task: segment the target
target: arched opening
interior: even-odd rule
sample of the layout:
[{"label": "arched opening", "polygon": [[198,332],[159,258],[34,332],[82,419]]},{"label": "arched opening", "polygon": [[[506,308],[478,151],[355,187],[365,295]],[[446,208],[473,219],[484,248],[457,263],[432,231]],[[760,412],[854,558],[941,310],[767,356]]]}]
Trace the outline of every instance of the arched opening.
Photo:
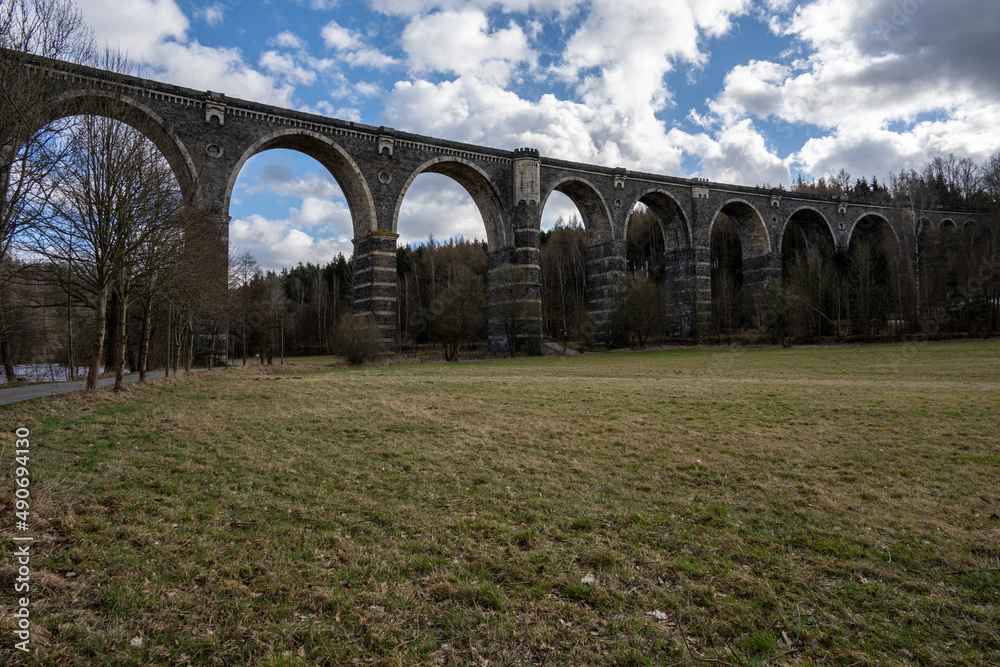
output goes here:
[{"label": "arched opening", "polygon": [[[460,158],[441,157],[433,159],[416,169],[402,187],[393,218],[393,231],[402,234],[399,230],[399,223],[403,205],[412,186],[417,179],[429,184],[421,187],[428,193],[443,193],[453,201],[463,189],[474,204],[479,215],[480,225],[470,221],[465,223],[467,230],[484,230],[490,252],[509,248],[513,240],[506,221],[506,217],[497,188],[490,176],[473,163]],[[450,220],[450,224],[457,224],[455,216],[444,212],[445,220]],[[447,178],[437,178],[427,175],[439,175]],[[477,231],[477,238],[481,232]]]},{"label": "arched opening", "polygon": [[[284,256],[273,261],[296,268],[303,261],[303,274],[295,277],[315,284],[325,302],[322,313],[317,305],[317,339],[309,344],[313,349],[326,353],[336,351],[336,336],[330,332],[330,326],[354,327],[356,320],[347,316],[353,310],[363,310],[372,314],[375,325],[383,331],[382,344],[394,343],[392,332],[386,332],[387,320],[395,321],[394,312],[390,318],[383,317],[377,306],[384,303],[374,286],[376,282],[373,258],[380,259],[366,247],[359,252],[358,245],[376,229],[376,211],[368,185],[352,157],[329,136],[301,128],[285,128],[261,138],[246,148],[242,155],[228,158],[234,160],[223,198],[223,210],[228,213],[234,196],[245,194],[236,191],[236,182],[249,161],[262,153],[264,162],[282,158],[300,165],[296,176],[279,166],[271,167],[274,177],[286,176],[287,185],[304,190],[297,193],[301,206],[288,208],[284,214],[278,213],[279,220],[269,220],[263,216],[238,221],[232,226],[237,235],[260,233],[248,223],[255,222],[268,234],[277,236],[280,242],[275,249],[262,242],[258,247],[268,254],[279,252]],[[258,346],[262,360],[281,353],[285,316],[263,319]],[[253,349],[253,330],[247,326],[240,334],[240,349]],[[374,339],[378,335],[365,325],[365,339]],[[326,228],[303,230],[300,226],[314,223]],[[271,283],[263,288],[270,294],[278,292],[278,287]],[[352,253],[344,252],[347,239],[353,238]],[[337,217],[342,223],[346,217],[351,224],[337,228]],[[310,187],[314,188],[313,197],[303,196]],[[352,309],[345,306],[347,299],[353,303]],[[322,279],[316,278],[317,272],[325,274]],[[310,212],[317,217],[315,221],[309,219]],[[253,271],[244,270],[244,277]],[[268,277],[272,283],[281,281]],[[368,346],[373,350],[377,341]]]},{"label": "arched opening", "polygon": [[713,329],[727,335],[749,323],[755,301],[762,295],[771,276],[768,265],[770,249],[766,230],[756,209],[743,202],[731,202],[720,209],[713,222],[710,237],[711,284]]},{"label": "arched opening", "polygon": [[554,184],[549,194],[543,201],[543,210],[547,210],[549,203],[555,197],[556,202],[563,201],[567,199],[574,205],[587,232],[589,243],[593,245],[607,242],[613,239],[611,227],[611,218],[607,203],[593,184],[581,179],[573,178],[566,178]]},{"label": "arched opening", "polygon": [[939,231],[940,259],[944,282],[947,292],[954,293],[955,289],[962,283],[967,272],[965,247],[963,236],[957,224],[952,220],[943,220]]},{"label": "arched opening", "polygon": [[836,271],[835,240],[825,218],[815,210],[806,208],[797,211],[790,217],[783,231],[781,241],[781,299],[771,298],[767,312],[776,327],[783,324],[782,319],[787,323],[787,332],[798,338],[810,340],[815,336],[835,333],[839,322],[837,291],[838,276]]},{"label": "arched opening", "polygon": [[876,215],[866,215],[857,221],[852,231],[846,267],[851,329],[854,334],[866,337],[886,333],[891,330],[898,330],[907,324],[901,314],[907,309],[902,297],[899,246],[897,237],[886,219]]},{"label": "arched opening", "polygon": [[491,253],[499,252],[508,236],[502,223],[499,201],[486,175],[464,162],[436,161],[416,172],[405,185],[394,223],[399,236],[395,266],[398,301],[398,332],[401,352],[418,353],[422,350],[443,349],[446,360],[457,360],[461,354],[477,352],[488,343],[489,335]]},{"label": "arched opening", "polygon": [[[186,214],[181,186],[173,168],[157,145],[142,131],[145,125],[105,100],[105,104],[51,110],[58,122],[21,139],[10,170],[4,174],[4,272],[16,268],[29,278],[23,290],[2,295],[4,332],[1,354],[8,379],[18,375],[13,366],[17,361],[45,362],[66,368],[53,379],[72,379],[85,365],[89,388],[95,387],[98,373],[114,368],[117,386],[124,382],[124,373],[165,365],[173,341],[153,332],[166,302],[174,303],[185,328],[175,336],[177,350],[186,353],[185,365],[192,363],[194,330],[189,323],[223,302],[213,284],[202,288],[201,282],[219,273],[217,239],[201,218]],[[8,328],[13,312],[22,310],[13,329]]]},{"label": "arched opening", "polygon": [[[223,207],[225,212],[230,213],[230,207],[236,181],[248,161],[260,154],[276,150],[289,151],[306,156],[319,164],[336,185],[336,189],[330,194],[346,204],[351,216],[354,239],[363,237],[377,227],[374,202],[367,183],[361,175],[360,169],[346,151],[326,136],[303,129],[280,130],[253,143],[236,162],[231,172],[224,198]],[[304,160],[300,163],[318,172],[312,162]],[[288,152],[274,155],[284,155],[288,161]]]},{"label": "arched opening", "polygon": [[963,241],[967,247],[974,247],[979,239],[979,227],[975,221],[969,220],[962,225],[962,229]]},{"label": "arched opening", "polygon": [[690,232],[686,217],[676,200],[664,192],[654,191],[641,195],[629,218],[626,230],[626,250],[627,268],[634,288],[642,297],[639,301],[649,303],[637,308],[634,319],[645,327],[653,340],[665,336],[690,336],[692,327],[691,300],[691,275]]},{"label": "arched opening", "polygon": [[[282,141],[265,144],[241,164],[229,191],[229,243],[235,277],[230,283],[239,314],[229,332],[230,349],[234,358],[270,360],[285,355],[330,355],[336,351],[335,331],[342,318],[353,313],[353,250],[354,224],[348,202],[330,168],[303,151],[278,146]],[[323,157],[322,151],[310,151]]]},{"label": "arched opening", "polygon": [[262,270],[279,272],[301,264],[324,265],[340,253],[349,259],[353,250],[354,225],[351,212],[341,187],[328,169],[314,158],[301,152],[282,148],[273,148],[259,152],[243,164],[234,182],[229,206],[230,222],[230,245],[233,252],[251,251]]},{"label": "arched opening", "polygon": [[922,327],[933,321],[933,313],[936,306],[936,289],[938,282],[938,277],[936,273],[936,256],[939,251],[937,233],[929,219],[921,218],[917,223],[915,229],[915,280],[916,310],[918,319]]},{"label": "arched opening", "polygon": [[791,266],[798,261],[802,261],[812,256],[832,255],[835,245],[835,240],[826,219],[818,212],[812,209],[801,209],[794,213],[786,224],[782,237],[780,250],[782,258],[782,276],[786,276]]},{"label": "arched opening", "polygon": [[[50,106],[48,119],[49,123],[60,121],[71,122],[72,117],[89,116],[99,116],[125,124],[135,129],[154,145],[169,165],[181,191],[185,203],[201,205],[197,188],[198,174],[188,149],[167,129],[167,124],[159,116],[136,100],[126,96],[88,90],[63,95]],[[61,132],[64,128],[56,126],[56,132]]]},{"label": "arched opening", "polygon": [[863,242],[871,242],[882,246],[887,253],[898,253],[899,245],[898,239],[887,219],[879,215],[870,214],[862,217],[856,222],[852,230],[849,245],[852,247]]},{"label": "arched opening", "polygon": [[543,281],[543,307],[546,313],[546,330],[557,338],[560,332],[569,339],[603,346],[609,344],[609,320],[614,304],[615,293],[624,276],[624,248],[614,240],[608,208],[596,187],[582,178],[569,177],[556,181],[542,197],[543,225],[551,216],[550,209],[578,215],[582,226],[574,225],[543,233],[542,259]]},{"label": "arched opening", "polygon": [[562,354],[571,353],[587,342],[589,318],[587,299],[587,262],[588,232],[579,209],[570,197],[558,191],[553,191],[546,201],[542,211],[540,236],[543,332],[546,337],[557,341],[546,346]]},{"label": "arched opening", "polygon": [[626,261],[627,271],[630,276],[640,276],[649,279],[658,284],[663,282],[665,277],[665,259],[666,247],[660,218],[644,204],[640,202],[635,206],[628,219],[626,231]]}]

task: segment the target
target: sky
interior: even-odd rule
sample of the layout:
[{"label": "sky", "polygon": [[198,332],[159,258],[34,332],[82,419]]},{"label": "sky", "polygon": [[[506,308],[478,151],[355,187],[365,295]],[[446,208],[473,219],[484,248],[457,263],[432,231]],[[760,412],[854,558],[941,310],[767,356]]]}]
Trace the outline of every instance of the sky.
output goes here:
[{"label": "sky", "polygon": [[[1000,148],[1000,1],[987,0],[364,0],[76,0],[98,41],[124,49],[142,76],[187,87],[363,123],[508,150],[528,145],[553,158],[738,184],[779,186],[847,171],[856,177],[883,177],[952,154],[981,162]],[[338,253],[352,254],[350,215],[338,185],[317,161],[289,151],[267,151],[249,161],[238,178],[231,207],[230,241],[234,251],[250,250],[265,270],[329,261]],[[420,175],[404,198],[398,228],[401,244],[454,237],[486,238],[482,220],[466,191],[445,176]],[[543,212],[543,228],[576,213],[571,201],[556,192]]]}]

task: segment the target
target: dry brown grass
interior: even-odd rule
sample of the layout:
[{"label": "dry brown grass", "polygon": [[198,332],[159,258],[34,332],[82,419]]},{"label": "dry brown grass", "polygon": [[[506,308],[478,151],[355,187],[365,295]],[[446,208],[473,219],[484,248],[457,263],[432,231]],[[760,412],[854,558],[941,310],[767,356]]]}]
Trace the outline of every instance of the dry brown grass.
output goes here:
[{"label": "dry brown grass", "polygon": [[[446,365],[408,365],[350,370],[300,367],[182,377],[109,398],[55,398],[11,408],[0,416],[6,432],[25,424],[34,434],[32,532],[44,538],[33,561],[38,642],[28,664],[241,664],[264,665],[347,664],[669,664],[792,665],[909,664],[990,665],[999,663],[1000,455],[995,410],[1000,394],[1000,343],[980,343],[772,350],[688,350]],[[2,549],[12,550],[10,522],[0,527]],[[1,594],[11,591],[6,569],[0,571]]]}]

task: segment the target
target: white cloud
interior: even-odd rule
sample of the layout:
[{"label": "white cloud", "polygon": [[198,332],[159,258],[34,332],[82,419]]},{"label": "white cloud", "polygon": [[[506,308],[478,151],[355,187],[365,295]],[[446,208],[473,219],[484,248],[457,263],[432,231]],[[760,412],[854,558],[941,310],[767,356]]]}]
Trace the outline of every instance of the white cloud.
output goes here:
[{"label": "white cloud", "polygon": [[254,202],[268,201],[273,211],[274,201],[286,198],[298,203],[289,206],[285,215],[270,217],[254,213],[236,217],[230,224],[230,241],[233,246],[251,252],[264,269],[277,269],[294,266],[300,261],[324,264],[342,251],[348,257],[353,251],[351,240],[353,236],[352,217],[341,190],[334,179],[327,173],[307,171],[303,174],[286,163],[287,157],[278,157],[278,162],[269,163],[259,155],[252,181],[237,181],[237,192],[253,206]]},{"label": "white cloud", "polygon": [[662,124],[649,113],[645,118],[632,119],[611,105],[595,108],[582,104],[560,100],[552,95],[544,95],[537,103],[522,99],[514,93],[470,76],[436,84],[427,81],[401,82],[385,97],[383,119],[386,124],[418,133],[472,143],[510,149],[525,146],[536,147],[545,155],[562,159],[676,174],[680,172],[682,156],[677,148],[669,143]]},{"label": "white cloud", "polygon": [[163,80],[196,89],[217,91],[241,98],[284,107],[294,106],[292,85],[279,83],[274,77],[260,72],[248,65],[239,49],[216,48],[203,46],[196,41],[186,44],[171,41],[159,44],[153,49],[147,62]]},{"label": "white cloud", "polygon": [[308,45],[301,37],[290,31],[287,30],[280,33],[267,41],[272,46],[300,51],[304,51],[308,49]]},{"label": "white cloud", "polygon": [[807,141],[796,157],[812,174],[826,175],[836,173],[842,168],[858,175],[875,176],[881,178],[904,169],[919,169],[936,157],[953,154],[982,162],[1000,148],[996,132],[998,114],[995,109],[984,109],[953,118],[918,123],[906,131],[893,131],[882,129],[853,131],[846,128],[827,136]]},{"label": "white cloud", "polygon": [[980,160],[1000,148],[995,129],[1000,115],[1000,80],[995,75],[995,63],[1000,57],[1000,44],[994,37],[1000,30],[1000,4],[965,0],[941,3],[916,0],[903,4],[892,0],[816,0],[797,7],[791,15],[772,22],[773,30],[807,47],[806,55],[788,63],[755,61],[735,68],[726,77],[724,90],[709,104],[715,119],[727,126],[747,117],[773,117],[787,122],[816,126],[830,133],[808,141],[792,159],[810,175],[823,176],[843,169],[880,177],[904,167],[918,167],[936,156],[950,152]]},{"label": "white cloud", "polygon": [[327,47],[341,51],[357,49],[362,43],[360,37],[352,31],[339,25],[336,21],[331,21],[321,31],[322,36]]},{"label": "white cloud", "polygon": [[572,13],[584,4],[583,0],[394,0],[371,0],[371,6],[377,11],[392,15],[417,16],[436,10],[459,10],[472,8],[484,10],[494,8],[498,8],[507,13],[536,11],[542,13],[558,13],[561,17]]},{"label": "white cloud", "polygon": [[253,214],[245,218],[235,219],[230,223],[230,247],[250,251],[262,269],[277,271],[285,267],[294,267],[300,262],[324,265],[330,261],[340,252],[349,257],[353,252],[353,244],[348,234],[324,238],[313,236],[296,228],[296,223],[288,220],[271,220],[259,215]]},{"label": "white cloud", "polygon": [[133,61],[151,63],[150,58],[155,57],[157,47],[166,39],[184,40],[191,23],[173,0],[136,0],[124,3],[113,0],[78,0],[78,5],[88,25],[92,28],[99,43],[107,43],[122,48]]},{"label": "white cloud", "polygon": [[225,6],[218,3],[205,8],[197,12],[197,15],[205,21],[209,25],[214,27],[223,24],[225,13]]},{"label": "white cloud", "polygon": [[422,174],[416,178],[405,195],[399,213],[397,231],[400,235],[399,245],[426,242],[431,235],[440,241],[455,237],[486,239],[486,232],[482,217],[471,197],[462,187],[448,177],[436,174]]},{"label": "white cloud", "polygon": [[371,98],[379,96],[383,90],[379,84],[370,82],[360,81],[355,83],[353,87],[356,92],[363,97],[369,97]]},{"label": "white cloud", "polygon": [[123,50],[131,61],[149,68],[143,75],[191,88],[229,93],[234,96],[287,107],[293,105],[293,86],[280,83],[273,77],[255,70],[245,60],[242,52],[236,48],[219,48],[204,46],[196,40],[188,41],[189,20],[173,0],[135,0],[126,4],[109,0],[80,0],[79,5],[86,21],[93,29],[99,43],[115,46]]},{"label": "white cloud", "polygon": [[[660,114],[673,100],[665,78],[681,61],[698,68],[708,60],[702,45],[707,38],[724,35],[731,29],[733,18],[748,11],[748,0],[692,0],[652,4],[641,0],[592,0],[550,70],[574,88],[577,102],[546,93],[536,100],[524,99],[506,85],[518,68],[536,66],[537,57],[524,30],[513,22],[492,31],[486,14],[475,7],[513,11],[514,7],[571,13],[583,3],[536,2],[461,3],[461,11],[450,2],[376,3],[376,9],[414,16],[404,32],[403,45],[413,72],[453,75],[456,79],[436,82],[421,80],[399,82],[384,99],[383,118],[387,124],[428,135],[506,148],[530,145],[551,157],[672,174],[682,174],[683,146],[693,144],[691,138],[670,133]],[[748,153],[773,176],[784,164],[765,150],[762,138]],[[738,137],[751,138],[734,130],[721,142],[715,142],[721,152],[737,153],[731,142]],[[419,13],[435,9],[439,12],[428,15]],[[719,171],[715,163],[707,170]]]},{"label": "white cloud", "polygon": [[298,66],[292,56],[272,50],[262,53],[259,62],[259,66],[270,73],[278,75],[294,84],[312,85],[318,79],[315,71]]},{"label": "white cloud", "polygon": [[268,193],[283,197],[292,197],[302,199],[312,198],[314,199],[343,200],[342,192],[339,187],[329,174],[319,174],[312,172],[308,172],[301,178],[295,171],[285,164],[275,163],[262,166],[257,172],[256,182],[251,186],[247,188],[247,193],[253,195]]},{"label": "white cloud", "polygon": [[587,104],[618,105],[632,113],[649,109],[656,111],[663,109],[672,98],[663,79],[673,69],[677,61],[684,61],[695,66],[705,64],[707,57],[699,45],[705,35],[719,36],[729,30],[732,17],[746,11],[747,0],[687,0],[654,4],[638,0],[594,0],[589,14],[580,28],[568,41],[562,63],[555,70],[570,82],[582,79],[579,90]]},{"label": "white cloud", "polygon": [[768,149],[764,138],[749,120],[745,119],[721,131],[716,140],[706,134],[690,135],[677,130],[670,131],[670,139],[683,148],[688,154],[701,156],[701,176],[712,181],[745,185],[769,185],[776,188],[779,184],[790,185],[791,179],[788,164]]},{"label": "white cloud", "polygon": [[342,59],[350,65],[355,67],[382,70],[399,63],[397,59],[367,45],[359,34],[340,25],[335,21],[331,21],[321,31],[324,42],[329,49],[335,50]]},{"label": "white cloud", "polygon": [[409,57],[409,65],[417,74],[432,71],[476,76],[484,80],[500,84],[506,83],[515,69],[522,64],[534,65],[536,58],[522,29],[512,21],[506,28],[490,31],[489,20],[484,12],[473,10],[439,12],[430,16],[414,18],[402,34],[402,44]]}]

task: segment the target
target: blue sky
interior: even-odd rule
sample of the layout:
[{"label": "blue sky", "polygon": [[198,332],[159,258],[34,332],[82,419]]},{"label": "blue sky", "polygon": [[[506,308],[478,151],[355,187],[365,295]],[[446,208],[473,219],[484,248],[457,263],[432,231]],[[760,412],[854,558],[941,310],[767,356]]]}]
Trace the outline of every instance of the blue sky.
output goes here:
[{"label": "blue sky", "polygon": [[[953,153],[980,161],[1000,149],[1000,4],[992,0],[459,0],[207,0],[77,0],[99,41],[120,45],[148,78],[365,123],[506,149],[532,145],[548,156],[685,177],[698,176],[724,182],[775,185],[847,171],[856,176],[884,176]],[[317,162],[291,152],[271,151],[251,159],[237,181],[232,208],[231,240],[235,248],[250,250],[267,269],[309,261],[323,264],[339,252],[351,254],[351,219],[336,184]],[[453,236],[484,237],[481,219],[465,191],[445,177],[426,175],[415,180],[400,213],[401,243]],[[552,197],[545,211],[545,226],[575,211],[562,195]]]}]

